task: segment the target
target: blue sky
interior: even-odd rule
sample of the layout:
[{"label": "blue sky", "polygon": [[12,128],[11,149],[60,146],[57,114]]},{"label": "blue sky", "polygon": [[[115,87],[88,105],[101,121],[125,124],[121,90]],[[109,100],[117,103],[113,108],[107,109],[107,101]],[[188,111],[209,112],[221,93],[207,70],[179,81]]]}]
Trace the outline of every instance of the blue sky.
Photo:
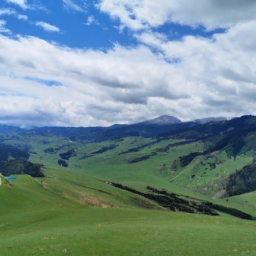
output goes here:
[{"label": "blue sky", "polygon": [[[133,37],[133,32],[126,27],[120,29],[120,21],[117,17],[113,18],[106,13],[101,11],[95,2],[87,1],[78,1],[70,0],[66,2],[61,0],[52,1],[48,0],[41,2],[35,1],[18,1],[4,1],[2,5],[2,13],[1,17],[6,21],[6,28],[10,30],[13,34],[20,34],[24,36],[35,36],[48,41],[53,41],[59,44],[74,48],[89,48],[103,51],[112,48],[115,43],[125,46],[136,46],[140,43]],[[207,31],[203,26],[193,27],[186,25],[174,23],[168,23],[152,28],[156,32],[164,33],[170,40],[179,40],[186,34],[208,37],[212,36],[216,32],[221,32],[224,30],[218,29]],[[19,2],[27,3],[28,8],[22,8],[22,5],[18,5]],[[20,19],[17,15],[23,15]],[[12,12],[16,14],[7,14]],[[137,32],[143,32],[143,29]],[[3,13],[5,9],[6,14]]]},{"label": "blue sky", "polygon": [[[93,49],[105,51],[113,47],[113,45],[117,43],[126,46],[135,45],[139,44],[130,31],[125,27],[121,32],[118,28],[120,22],[116,19],[111,18],[109,15],[100,11],[93,2],[77,1],[68,1],[66,4],[63,0],[53,1],[48,0],[40,4],[31,2],[31,9],[29,8],[24,9],[14,4],[4,2],[3,9],[16,12],[18,14],[14,15],[2,15],[2,18],[7,22],[5,27],[9,29],[14,34],[20,34],[26,36],[35,36],[48,41],[54,41],[61,45],[73,48],[80,48]],[[24,15],[24,19],[19,19],[17,15]]]},{"label": "blue sky", "polygon": [[190,0],[97,0],[93,1],[83,0],[2,0],[0,6],[0,123],[4,123],[25,126],[40,126],[47,125],[78,126],[111,125],[115,123],[133,123],[165,114],[175,116],[183,121],[212,116],[222,116],[231,117],[246,114],[255,114],[256,72],[256,35],[256,2],[252,0],[198,0],[196,5]]}]

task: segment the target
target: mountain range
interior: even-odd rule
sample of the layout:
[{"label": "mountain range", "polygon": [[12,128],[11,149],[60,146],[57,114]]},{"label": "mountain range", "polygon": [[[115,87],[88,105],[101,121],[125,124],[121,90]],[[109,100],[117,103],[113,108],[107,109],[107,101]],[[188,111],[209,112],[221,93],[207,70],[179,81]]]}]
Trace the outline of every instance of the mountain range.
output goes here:
[{"label": "mountain range", "polygon": [[208,118],[198,119],[194,121],[184,122],[173,116],[163,115],[163,116],[137,123],[128,125],[120,124],[116,124],[109,127],[41,127],[29,129],[22,129],[22,128],[4,125],[0,125],[0,134],[15,133],[24,131],[24,134],[29,134],[33,133],[39,135],[47,136],[54,135],[67,136],[71,138],[71,140],[88,140],[93,142],[99,141],[103,141],[109,139],[118,139],[129,136],[136,136],[151,137],[167,132],[177,130],[184,129],[202,124],[209,122],[216,122],[225,120],[227,119],[222,117],[214,118]]}]

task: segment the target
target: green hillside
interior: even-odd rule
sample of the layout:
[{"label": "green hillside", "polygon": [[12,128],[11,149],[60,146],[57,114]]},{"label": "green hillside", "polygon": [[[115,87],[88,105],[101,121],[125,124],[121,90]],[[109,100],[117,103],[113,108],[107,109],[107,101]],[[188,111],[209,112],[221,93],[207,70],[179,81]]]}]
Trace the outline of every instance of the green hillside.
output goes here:
[{"label": "green hillside", "polygon": [[[129,137],[119,141],[107,141],[99,143],[93,143],[70,141],[64,138],[52,137],[46,144],[43,137],[34,137],[32,141],[29,137],[23,143],[30,144],[33,153],[30,156],[30,161],[52,167],[62,166],[64,170],[66,166],[70,171],[87,174],[107,180],[124,182],[134,186],[140,186],[152,185],[166,189],[170,188],[181,191],[188,190],[195,193],[204,194],[211,197],[221,195],[221,191],[226,189],[225,183],[230,174],[235,172],[252,163],[254,156],[254,152],[248,142],[243,144],[234,157],[234,146],[230,143],[218,148],[222,141],[218,138],[211,138],[206,140],[188,141],[173,139],[158,141],[153,138],[146,139],[141,137]],[[21,141],[7,141],[7,143],[21,144]],[[252,137],[247,140],[251,141]],[[255,135],[250,134],[251,137]]]},{"label": "green hillside", "polygon": [[[254,235],[255,221],[243,220],[236,217],[249,216],[256,217],[255,188],[256,173],[255,164],[255,143],[256,139],[255,118],[249,116],[239,119],[205,124],[149,138],[133,136],[94,142],[86,140],[82,135],[76,134],[77,139],[55,133],[36,133],[28,131],[14,134],[5,133],[2,137],[2,171],[4,175],[15,174],[17,180],[11,182],[12,186],[3,179],[0,188],[1,207],[0,234],[0,255],[151,255],[255,255]],[[30,166],[34,170],[38,169],[33,177],[19,173],[30,173]],[[207,216],[207,214],[218,215],[220,216]]]},{"label": "green hillside", "polygon": [[[256,251],[254,240],[255,222],[243,220],[225,215],[214,217],[171,212],[163,210],[146,200],[124,191],[120,190],[98,181],[93,178],[82,175],[77,175],[61,170],[46,170],[46,178],[41,178],[36,181],[27,175],[18,176],[12,187],[3,184],[0,188],[1,205],[0,240],[1,255],[127,255],[235,255],[254,255]],[[82,198],[89,200],[95,204],[81,203]],[[141,208],[147,206],[148,210]]]},{"label": "green hillside", "polygon": [[2,201],[4,207],[1,211],[6,213],[13,208],[18,211],[29,208],[30,206],[34,208],[36,206],[37,210],[41,210],[46,208],[57,209],[60,207],[96,207],[104,208],[115,207],[126,207],[131,208],[138,207],[154,209],[160,209],[162,208],[150,201],[139,196],[131,194],[125,191],[121,191],[113,187],[108,185],[101,181],[91,177],[77,174],[75,175],[66,171],[55,169],[44,170],[46,177],[33,179],[30,175],[16,175],[17,180],[11,181],[12,187],[2,181],[2,185],[0,189]]},{"label": "green hillside", "polygon": [[[68,137],[45,134],[45,136],[27,132],[16,136],[5,137],[4,143],[21,149],[27,148],[30,154],[29,160],[34,163],[56,168],[60,166],[73,172],[87,174],[110,181],[117,181],[142,190],[149,185],[162,189],[167,189],[174,192],[216,199],[253,191],[253,187],[249,186],[249,189],[242,189],[241,179],[246,176],[242,170],[245,168],[253,170],[252,166],[255,153],[254,141],[256,140],[256,133],[253,127],[255,123],[254,117],[247,116],[229,121],[224,121],[204,124],[181,131],[159,137],[146,138],[140,137],[128,137],[116,140],[108,140],[101,142],[93,143],[86,141],[73,141]],[[251,184],[253,184],[254,171],[250,174]],[[235,175],[238,171],[239,175]]]},{"label": "green hillside", "polygon": [[[85,210],[79,210],[62,212],[53,216],[46,215],[43,219],[35,221],[26,225],[21,225],[7,228],[1,227],[0,241],[1,253],[3,255],[107,255],[226,255],[255,255],[256,248],[254,239],[255,223],[227,218],[227,217],[216,218],[204,216],[187,216],[187,214],[177,213],[167,213],[156,211],[117,209],[91,209]],[[1,225],[6,224],[3,221]]]}]

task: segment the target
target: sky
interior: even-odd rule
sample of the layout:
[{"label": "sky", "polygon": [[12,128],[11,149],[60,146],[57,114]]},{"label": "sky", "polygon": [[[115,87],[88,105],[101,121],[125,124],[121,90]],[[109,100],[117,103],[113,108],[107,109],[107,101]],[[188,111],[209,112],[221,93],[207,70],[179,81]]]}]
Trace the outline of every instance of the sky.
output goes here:
[{"label": "sky", "polygon": [[207,117],[225,117],[229,118],[249,114],[256,115],[256,0],[199,0],[195,1],[187,0],[48,0],[1,0],[0,5],[0,123],[24,127],[37,126],[109,126],[116,123],[128,124],[154,118],[161,115],[174,116],[184,121]]}]

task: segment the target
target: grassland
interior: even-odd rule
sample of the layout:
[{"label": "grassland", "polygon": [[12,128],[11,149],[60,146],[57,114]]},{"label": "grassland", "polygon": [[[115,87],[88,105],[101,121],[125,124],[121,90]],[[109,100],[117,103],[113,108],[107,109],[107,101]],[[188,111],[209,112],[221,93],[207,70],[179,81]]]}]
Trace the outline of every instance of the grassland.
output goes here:
[{"label": "grassland", "polygon": [[[76,191],[77,187],[70,186],[72,182],[66,181],[64,187],[59,177],[46,178],[37,182],[29,176],[23,175],[17,177],[13,187],[5,186],[0,187],[1,206],[0,233],[0,255],[109,255],[255,255],[256,251],[255,240],[255,234],[256,223],[224,215],[217,217],[170,212],[158,208],[152,204],[150,209],[145,210],[139,201],[130,198],[131,194],[122,190],[116,199],[115,188],[111,187],[92,178],[82,175],[78,179],[80,183],[89,187],[83,193],[94,194],[96,200],[104,200],[105,205],[91,205],[79,203],[75,198],[66,198],[64,194]],[[64,172],[64,179],[71,176]],[[49,170],[48,175],[53,174],[54,170]],[[106,205],[107,200],[112,205]],[[56,182],[49,182],[55,178]],[[115,198],[110,198],[112,193]]]},{"label": "grassland", "polygon": [[[184,140],[167,139],[158,142],[156,138],[128,137],[123,139],[93,143],[82,141],[72,141],[67,138],[55,136],[35,136],[31,135],[6,137],[4,143],[23,148],[29,148],[31,162],[43,164],[45,177],[34,179],[27,175],[17,175],[17,180],[13,182],[13,188],[4,183],[0,188],[0,256],[11,255],[198,255],[256,255],[255,236],[256,222],[243,220],[221,213],[217,218],[200,214],[191,214],[172,212],[145,198],[108,185],[106,181],[116,181],[141,191],[146,191],[146,186],[150,185],[157,188],[239,209],[256,217],[256,192],[227,198],[222,198],[217,196],[222,190],[223,183],[230,174],[252,162],[254,156],[252,138],[233,158],[228,147],[204,155],[205,150],[214,144],[210,141],[193,141],[183,145]],[[66,160],[68,168],[58,166],[59,155],[70,151],[74,153]],[[180,158],[188,156],[192,153],[199,154],[183,167]]]},{"label": "grassland", "polygon": [[[209,200],[213,197],[217,199],[221,197],[223,189],[223,184],[229,175],[244,166],[252,162],[254,154],[249,144],[246,144],[237,155],[235,159],[229,155],[229,147],[222,150],[217,150],[211,153],[197,156],[187,166],[181,166],[180,158],[188,155],[192,153],[202,153],[214,143],[210,141],[199,141],[183,144],[184,140],[177,140],[171,139],[158,141],[154,138],[128,137],[120,140],[97,142],[99,143],[89,143],[85,141],[71,141],[69,138],[54,136],[49,137],[28,135],[23,137],[12,137],[4,142],[22,148],[26,147],[30,148],[30,161],[43,164],[48,167],[54,169],[59,168],[58,161],[61,157],[59,155],[73,150],[76,152],[66,161],[68,165],[67,170],[75,175],[78,174],[86,174],[103,180],[119,182],[143,191],[148,184],[159,189],[165,189],[180,194],[193,196]],[[105,148],[109,148],[110,145],[116,145],[111,149],[97,154],[93,153]],[[130,162],[145,156],[151,156],[145,160],[132,163]],[[241,201],[241,206],[243,209],[243,201]],[[61,169],[66,170],[63,166]]]},{"label": "grassland", "polygon": [[[75,210],[57,211],[42,217],[42,213],[37,215],[38,219],[32,223],[24,225],[16,221],[15,226],[1,227],[1,239],[0,241],[1,255],[97,255],[255,255],[255,223],[224,217],[215,218],[213,217],[190,215],[179,213],[169,213],[156,211],[117,209],[77,209]],[[31,217],[25,215],[23,218]],[[33,214],[34,219],[37,216]],[[5,225],[4,221],[1,225]]]}]

